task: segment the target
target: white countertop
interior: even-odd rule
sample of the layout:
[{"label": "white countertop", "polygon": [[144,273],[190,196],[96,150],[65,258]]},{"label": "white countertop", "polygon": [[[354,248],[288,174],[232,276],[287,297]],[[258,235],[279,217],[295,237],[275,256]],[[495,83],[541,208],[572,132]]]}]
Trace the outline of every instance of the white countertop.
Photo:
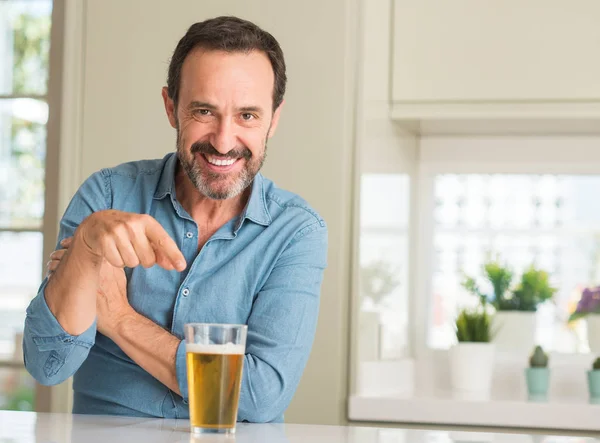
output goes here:
[{"label": "white countertop", "polygon": [[306,442],[323,443],[460,443],[597,443],[596,439],[589,437],[572,437],[556,435],[537,435],[447,431],[333,426],[278,424],[239,424],[235,438],[220,436],[192,437],[189,431],[189,422],[185,420],[171,420],[61,414],[52,414],[0,411],[0,442],[21,443],[137,443],[198,443],[207,442],[268,443],[302,443]]}]

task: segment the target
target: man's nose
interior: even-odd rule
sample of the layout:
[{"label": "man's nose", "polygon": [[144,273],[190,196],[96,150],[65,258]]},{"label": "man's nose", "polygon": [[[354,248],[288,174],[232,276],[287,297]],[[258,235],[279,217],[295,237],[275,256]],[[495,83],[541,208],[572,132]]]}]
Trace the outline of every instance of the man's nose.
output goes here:
[{"label": "man's nose", "polygon": [[213,135],[211,142],[214,147],[218,152],[222,154],[226,154],[236,147],[236,136],[234,126],[229,119],[224,119],[219,122],[217,127]]}]

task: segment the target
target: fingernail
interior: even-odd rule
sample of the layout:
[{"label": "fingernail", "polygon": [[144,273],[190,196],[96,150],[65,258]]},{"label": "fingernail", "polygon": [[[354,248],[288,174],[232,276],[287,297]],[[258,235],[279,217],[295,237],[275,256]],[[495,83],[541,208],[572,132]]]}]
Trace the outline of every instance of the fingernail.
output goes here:
[{"label": "fingernail", "polygon": [[60,241],[60,245],[64,246],[66,244],[67,240],[65,239],[64,239]]}]

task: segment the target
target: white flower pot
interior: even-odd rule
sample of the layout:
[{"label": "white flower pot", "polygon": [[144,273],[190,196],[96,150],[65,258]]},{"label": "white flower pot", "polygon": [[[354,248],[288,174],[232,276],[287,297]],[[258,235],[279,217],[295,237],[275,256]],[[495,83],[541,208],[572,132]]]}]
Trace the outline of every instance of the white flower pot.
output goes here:
[{"label": "white flower pot", "polygon": [[380,314],[377,312],[372,312],[364,311],[359,313],[359,341],[358,345],[359,353],[359,359],[362,361],[373,361],[380,360]]},{"label": "white flower pot", "polygon": [[508,352],[529,353],[535,347],[536,316],[536,312],[510,311],[499,311],[494,314],[492,325],[492,332],[495,333],[492,340],[499,352]]},{"label": "white flower pot", "polygon": [[591,352],[595,354],[600,354],[600,314],[591,314],[586,317],[587,323],[587,331],[589,347]]},{"label": "white flower pot", "polygon": [[452,390],[455,397],[464,399],[485,400],[490,398],[494,365],[495,345],[491,343],[471,343],[463,342],[451,347],[449,354],[449,359]]}]

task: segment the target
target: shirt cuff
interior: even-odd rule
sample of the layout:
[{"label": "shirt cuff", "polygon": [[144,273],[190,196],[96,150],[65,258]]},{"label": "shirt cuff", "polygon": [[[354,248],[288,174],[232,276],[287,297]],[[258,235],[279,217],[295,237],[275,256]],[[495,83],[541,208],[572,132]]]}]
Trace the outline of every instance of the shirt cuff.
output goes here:
[{"label": "shirt cuff", "polygon": [[31,337],[33,342],[40,351],[46,351],[55,349],[64,346],[65,343],[71,343],[88,348],[94,345],[96,333],[96,319],[88,329],[81,334],[75,336],[70,334],[65,331],[49,308],[45,298],[46,281],[36,297],[32,301],[27,310],[27,315],[30,319],[29,323],[31,326]]},{"label": "shirt cuff", "polygon": [[176,355],[176,374],[181,395],[185,404],[189,403],[188,402],[188,386],[187,373],[186,350],[186,344],[185,339],[182,339],[178,347]]}]

